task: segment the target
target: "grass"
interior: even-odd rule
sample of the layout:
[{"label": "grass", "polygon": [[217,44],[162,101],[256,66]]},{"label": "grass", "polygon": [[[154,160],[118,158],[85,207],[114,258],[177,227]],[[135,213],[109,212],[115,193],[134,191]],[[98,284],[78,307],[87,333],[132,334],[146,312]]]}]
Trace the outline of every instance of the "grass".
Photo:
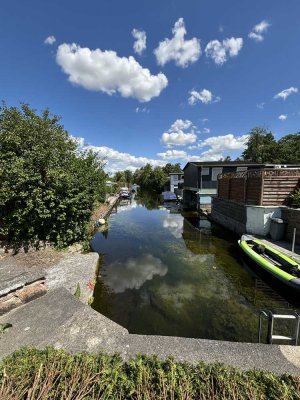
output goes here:
[{"label": "grass", "polygon": [[285,375],[279,377],[270,373],[255,371],[242,372],[233,368],[227,368],[219,364],[206,365],[201,363],[195,366],[185,363],[176,362],[172,359],[161,361],[154,357],[139,356],[126,362],[122,360],[120,356],[100,354],[94,355],[82,353],[73,355],[69,355],[63,351],[50,348],[43,350],[24,348],[0,362],[0,399],[11,400],[43,400],[47,399],[72,400],[117,399],[170,400],[181,399],[237,400],[248,399],[289,400],[300,399],[300,377]]}]

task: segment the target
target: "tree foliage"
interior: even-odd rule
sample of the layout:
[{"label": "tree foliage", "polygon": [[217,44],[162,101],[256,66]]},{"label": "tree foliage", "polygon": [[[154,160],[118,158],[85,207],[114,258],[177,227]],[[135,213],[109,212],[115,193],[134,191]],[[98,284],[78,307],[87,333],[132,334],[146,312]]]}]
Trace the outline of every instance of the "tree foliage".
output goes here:
[{"label": "tree foliage", "polygon": [[272,132],[268,132],[265,128],[257,127],[250,130],[249,137],[246,148],[242,155],[243,159],[246,161],[250,161],[262,163],[300,163],[300,133],[290,134],[283,137],[280,140],[276,141]]},{"label": "tree foliage", "polygon": [[17,248],[41,241],[49,241],[59,247],[63,247],[72,243],[83,240],[87,233],[87,227],[95,202],[101,199],[105,192],[105,174],[103,170],[103,164],[92,151],[78,152],[76,143],[60,124],[58,116],[51,116],[47,109],[39,115],[27,105],[23,104],[20,109],[3,105],[0,109],[0,233],[8,238],[8,244]]}]

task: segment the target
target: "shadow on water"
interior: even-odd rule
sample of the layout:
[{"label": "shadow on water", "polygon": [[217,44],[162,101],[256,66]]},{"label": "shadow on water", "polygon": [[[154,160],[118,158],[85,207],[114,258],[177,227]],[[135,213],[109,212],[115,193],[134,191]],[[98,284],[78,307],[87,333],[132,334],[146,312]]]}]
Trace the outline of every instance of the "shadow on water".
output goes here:
[{"label": "shadow on water", "polygon": [[193,213],[181,213],[175,206],[161,207],[158,198],[143,194],[129,202],[119,204],[116,214],[110,217],[105,233],[97,232],[91,244],[94,250],[103,255],[95,290],[93,308],[97,310],[128,329],[130,333],[168,335],[242,341],[257,341],[258,312],[262,309],[283,309],[287,311],[291,310],[290,299],[278,295],[253,270],[252,266],[245,265],[237,244],[237,237],[204,219],[196,218]]}]

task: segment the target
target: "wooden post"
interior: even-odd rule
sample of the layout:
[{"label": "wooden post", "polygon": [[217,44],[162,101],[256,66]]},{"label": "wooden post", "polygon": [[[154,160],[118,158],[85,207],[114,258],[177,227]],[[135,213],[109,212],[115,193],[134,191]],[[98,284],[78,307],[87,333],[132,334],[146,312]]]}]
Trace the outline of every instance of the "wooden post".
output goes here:
[{"label": "wooden post", "polygon": [[264,188],[264,175],[265,171],[264,168],[261,172],[261,185],[260,200],[260,204],[258,205],[262,206],[263,204]]}]

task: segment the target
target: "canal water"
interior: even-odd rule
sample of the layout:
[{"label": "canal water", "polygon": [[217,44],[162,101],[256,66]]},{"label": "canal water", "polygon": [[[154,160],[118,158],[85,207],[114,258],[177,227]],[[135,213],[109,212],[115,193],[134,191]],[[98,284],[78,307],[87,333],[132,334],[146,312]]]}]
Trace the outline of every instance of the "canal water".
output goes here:
[{"label": "canal water", "polygon": [[290,311],[293,307],[290,303],[274,291],[244,263],[237,245],[237,238],[224,229],[190,213],[179,212],[176,207],[168,208],[160,205],[156,198],[147,196],[121,202],[117,208],[117,212],[111,215],[107,225],[98,231],[91,243],[93,250],[100,254],[99,275],[95,286],[93,308],[128,329],[129,333],[165,335],[249,342],[257,342],[258,314],[260,310],[266,309]]}]

